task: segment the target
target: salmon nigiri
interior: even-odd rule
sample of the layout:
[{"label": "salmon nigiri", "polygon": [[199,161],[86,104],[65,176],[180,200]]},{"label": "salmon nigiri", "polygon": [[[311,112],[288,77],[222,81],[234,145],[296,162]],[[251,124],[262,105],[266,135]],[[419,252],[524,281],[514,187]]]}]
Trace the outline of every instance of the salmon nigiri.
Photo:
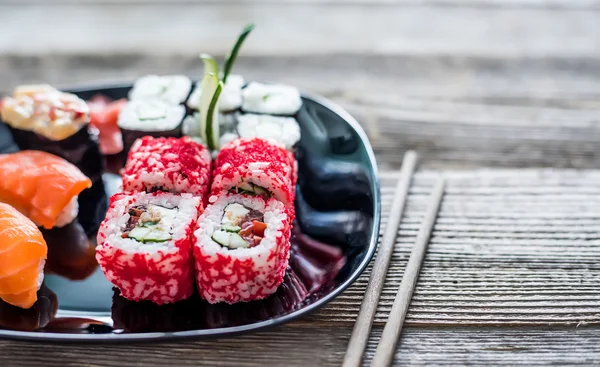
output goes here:
[{"label": "salmon nigiri", "polygon": [[91,187],[91,180],[80,171],[77,167],[63,159],[54,155],[39,151],[22,151],[16,153],[0,155],[0,201],[11,205],[29,218],[37,225],[49,229],[56,226],[60,227],[69,223],[77,216],[78,210],[77,196],[85,189]]},{"label": "salmon nigiri", "polygon": [[47,255],[47,245],[38,227],[29,219],[8,204],[0,203],[0,298],[8,304],[27,309],[31,307],[37,300],[37,292],[43,282],[43,269]]}]

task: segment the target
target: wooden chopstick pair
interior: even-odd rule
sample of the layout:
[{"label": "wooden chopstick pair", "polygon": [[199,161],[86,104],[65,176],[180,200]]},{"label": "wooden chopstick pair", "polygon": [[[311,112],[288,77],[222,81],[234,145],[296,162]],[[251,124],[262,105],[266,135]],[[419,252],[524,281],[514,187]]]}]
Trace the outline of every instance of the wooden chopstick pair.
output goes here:
[{"label": "wooden chopstick pair", "polygon": [[[389,218],[373,267],[369,281],[344,359],[343,367],[352,367],[359,366],[369,337],[372,324],[386,276],[393,251],[398,230],[405,206],[412,178],[417,162],[417,154],[413,151],[407,151],[404,157],[400,175],[396,188]],[[394,353],[418,277],[421,266],[444,192],[445,181],[442,177],[437,183],[430,197],[428,209],[406,267],[388,319],[371,365],[377,367],[390,365],[393,359]]]}]

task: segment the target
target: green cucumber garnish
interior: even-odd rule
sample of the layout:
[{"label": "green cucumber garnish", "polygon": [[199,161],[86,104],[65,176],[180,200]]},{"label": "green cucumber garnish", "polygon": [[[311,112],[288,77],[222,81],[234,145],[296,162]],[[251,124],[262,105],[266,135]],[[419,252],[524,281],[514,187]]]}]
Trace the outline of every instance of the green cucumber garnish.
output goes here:
[{"label": "green cucumber garnish", "polygon": [[225,83],[230,72],[236,59],[240,49],[243,43],[250,32],[254,29],[255,25],[253,23],[246,25],[240,34],[229,55],[225,58],[223,75],[222,79],[223,83]]},{"label": "green cucumber garnish", "polygon": [[202,140],[211,148],[211,142],[208,141],[207,132],[210,126],[207,122],[208,108],[212,100],[219,81],[218,79],[219,69],[217,61],[208,54],[201,54],[200,57],[204,64],[204,74],[201,85],[201,93],[199,106],[200,110],[199,117],[199,129]]},{"label": "green cucumber garnish", "polygon": [[210,150],[219,150],[219,140],[220,136],[219,131],[219,123],[218,119],[219,117],[218,113],[219,113],[217,106],[218,106],[218,100],[223,88],[223,82],[217,79],[217,85],[212,98],[208,107],[206,119],[206,132],[207,138],[206,142]]}]

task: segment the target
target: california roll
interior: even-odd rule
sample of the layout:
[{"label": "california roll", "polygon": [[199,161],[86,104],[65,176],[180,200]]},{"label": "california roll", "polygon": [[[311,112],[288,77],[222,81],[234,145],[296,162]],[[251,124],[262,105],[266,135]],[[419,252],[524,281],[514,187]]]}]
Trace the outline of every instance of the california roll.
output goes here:
[{"label": "california roll", "polygon": [[211,303],[225,302],[232,303],[262,299],[274,293],[282,282],[289,259],[291,221],[286,206],[273,198],[268,199],[236,194],[223,194],[212,204],[208,206],[198,221],[198,228],[194,234],[194,252],[197,284],[201,297]]},{"label": "california roll", "polygon": [[202,209],[201,199],[188,194],[179,195],[168,193],[157,192],[151,193],[117,194],[112,197],[110,207],[97,235],[96,258],[106,277],[114,286],[118,287],[123,297],[135,301],[147,300],[159,304],[171,303],[190,297],[194,290],[192,248],[191,238],[199,213]]}]

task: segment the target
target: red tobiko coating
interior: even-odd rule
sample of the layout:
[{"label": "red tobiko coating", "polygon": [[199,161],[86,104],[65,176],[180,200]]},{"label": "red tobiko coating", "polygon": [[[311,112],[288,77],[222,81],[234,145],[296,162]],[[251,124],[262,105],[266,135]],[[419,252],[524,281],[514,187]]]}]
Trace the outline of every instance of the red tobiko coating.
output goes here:
[{"label": "red tobiko coating", "polygon": [[188,137],[176,138],[155,138],[147,136],[136,141],[129,152],[127,162],[123,171],[123,190],[128,191],[150,191],[160,190],[175,193],[190,193],[202,197],[205,204],[209,189],[212,163],[210,153],[207,148]]},{"label": "red tobiko coating", "polygon": [[287,206],[293,206],[297,171],[297,165],[293,154],[283,147],[265,139],[255,138],[248,139],[237,139],[224,146],[219,153],[215,162],[214,178],[211,190],[212,195],[218,196],[222,191],[226,191],[240,184],[245,180],[264,187]]}]

